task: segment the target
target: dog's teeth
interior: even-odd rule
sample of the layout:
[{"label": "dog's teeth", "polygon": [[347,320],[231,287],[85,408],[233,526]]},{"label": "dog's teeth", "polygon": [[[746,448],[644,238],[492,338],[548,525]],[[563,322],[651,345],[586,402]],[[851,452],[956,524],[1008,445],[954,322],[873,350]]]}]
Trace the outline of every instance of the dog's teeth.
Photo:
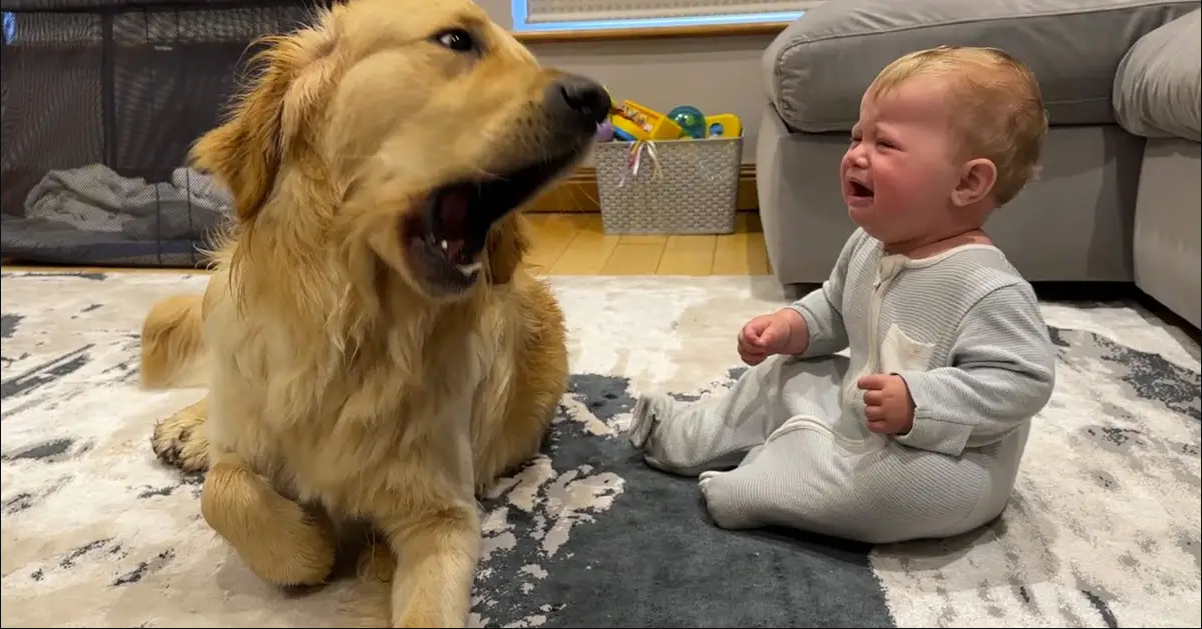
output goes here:
[{"label": "dog's teeth", "polygon": [[447,240],[442,240],[440,243],[441,248],[443,251],[447,251],[449,246]]},{"label": "dog's teeth", "polygon": [[481,263],[479,261],[468,264],[462,265],[457,264],[456,267],[462,274],[466,275],[470,275],[474,273],[481,267]]}]

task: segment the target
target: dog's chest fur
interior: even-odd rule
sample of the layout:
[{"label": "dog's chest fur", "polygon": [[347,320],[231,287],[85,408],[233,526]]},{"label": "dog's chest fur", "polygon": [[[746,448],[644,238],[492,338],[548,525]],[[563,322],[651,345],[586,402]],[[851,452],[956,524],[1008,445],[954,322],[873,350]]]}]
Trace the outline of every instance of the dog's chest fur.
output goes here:
[{"label": "dog's chest fur", "polygon": [[[281,490],[302,500],[322,502],[335,511],[355,513],[354,497],[380,485],[380,476],[401,460],[419,455],[455,458],[454,443],[469,441],[474,399],[486,371],[491,346],[480,320],[465,326],[462,317],[480,317],[479,312],[448,310],[428,318],[415,317],[396,322],[349,345],[330,338],[326,331],[288,328],[250,317],[234,325],[215,312],[208,332],[218,350],[209,430],[211,443],[234,450]],[[472,330],[469,334],[449,334],[449,330]]]}]

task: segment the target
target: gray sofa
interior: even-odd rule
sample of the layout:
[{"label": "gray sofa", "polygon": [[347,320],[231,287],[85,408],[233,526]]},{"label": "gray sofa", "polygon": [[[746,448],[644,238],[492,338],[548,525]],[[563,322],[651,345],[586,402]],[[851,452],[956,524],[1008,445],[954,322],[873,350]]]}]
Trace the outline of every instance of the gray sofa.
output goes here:
[{"label": "gray sofa", "polygon": [[841,201],[837,170],[864,89],[884,65],[908,51],[944,44],[979,45],[1001,47],[1030,65],[1040,81],[1050,121],[1041,176],[992,218],[987,230],[1030,281],[1131,282],[1195,326],[1202,326],[1200,210],[1200,24],[1202,2],[1155,0],[830,0],[811,10],[781,33],[764,53],[762,65],[768,103],[758,135],[756,163],[759,204],[769,256],[779,281],[786,285],[821,283],[827,276],[842,244],[854,228]]}]

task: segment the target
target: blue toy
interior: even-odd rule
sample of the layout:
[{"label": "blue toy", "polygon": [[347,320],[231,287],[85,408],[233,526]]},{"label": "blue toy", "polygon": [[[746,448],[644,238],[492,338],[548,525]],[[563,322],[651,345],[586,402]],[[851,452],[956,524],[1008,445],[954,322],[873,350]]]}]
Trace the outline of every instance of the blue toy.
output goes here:
[{"label": "blue toy", "polygon": [[686,136],[695,139],[704,139],[707,135],[707,127],[705,115],[698,108],[688,105],[681,105],[673,109],[668,113],[667,118],[673,121],[680,127],[683,132],[682,137]]}]

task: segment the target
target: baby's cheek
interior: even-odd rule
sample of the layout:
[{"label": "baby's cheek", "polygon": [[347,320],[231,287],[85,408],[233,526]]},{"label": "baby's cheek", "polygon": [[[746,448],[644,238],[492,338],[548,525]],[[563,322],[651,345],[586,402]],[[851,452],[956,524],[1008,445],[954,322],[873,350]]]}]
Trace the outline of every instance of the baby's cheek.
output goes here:
[{"label": "baby's cheek", "polygon": [[884,182],[884,191],[879,184],[877,189],[880,200],[885,201],[888,211],[901,212],[916,205],[924,202],[929,195],[929,188],[921,175],[898,170],[889,173]]}]

